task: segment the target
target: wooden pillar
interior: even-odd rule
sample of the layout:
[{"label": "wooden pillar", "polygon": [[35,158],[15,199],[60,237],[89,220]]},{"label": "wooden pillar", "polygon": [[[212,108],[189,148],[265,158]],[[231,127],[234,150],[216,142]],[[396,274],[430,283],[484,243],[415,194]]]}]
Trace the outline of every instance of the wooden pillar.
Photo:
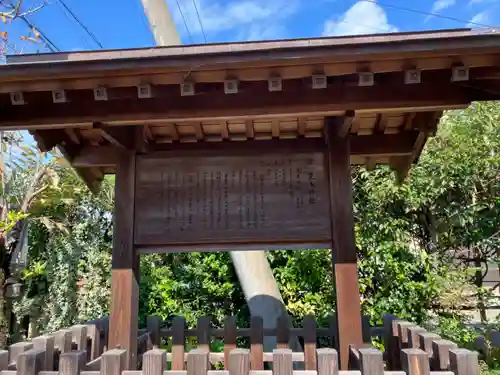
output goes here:
[{"label": "wooden pillar", "polygon": [[328,147],[327,164],[327,169],[329,176],[329,188],[331,211],[332,233],[332,262],[334,275],[337,311],[337,317],[338,341],[340,356],[341,370],[347,370],[349,351],[349,345],[359,345],[363,344],[362,335],[360,305],[360,298],[357,275],[357,264],[354,226],[352,188],[350,169],[350,156],[349,135],[342,137],[340,133],[345,121],[343,117],[330,118],[325,121],[325,134]]},{"label": "wooden pillar", "polygon": [[137,370],[138,305],[138,295],[139,259],[134,247],[134,208],[135,186],[135,166],[136,162],[135,153],[130,151],[124,151],[117,157],[115,188],[115,202],[113,236],[112,267],[111,294],[111,307],[108,348],[113,349],[119,348],[127,351],[126,370]]}]

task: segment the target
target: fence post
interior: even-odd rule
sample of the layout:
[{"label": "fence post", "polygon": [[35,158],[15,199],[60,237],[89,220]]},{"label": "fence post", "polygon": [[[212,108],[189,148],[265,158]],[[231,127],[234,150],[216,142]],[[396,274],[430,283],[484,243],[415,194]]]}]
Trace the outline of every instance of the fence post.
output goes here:
[{"label": "fence post", "polygon": [[374,348],[359,348],[360,362],[360,369],[362,375],[384,375],[384,366],[383,357],[382,353],[378,350]]},{"label": "fence post", "polygon": [[157,347],[161,347],[161,338],[160,331],[161,321],[159,317],[155,316],[147,316],[147,329],[150,335],[151,340],[153,345]]},{"label": "fence post", "polygon": [[167,360],[167,351],[155,348],[146,352],[143,356],[143,362],[142,375],[162,375],[165,369],[165,365]]},{"label": "fence post", "polygon": [[8,350],[0,350],[0,371],[7,370],[8,370],[9,360],[9,354]]},{"label": "fence post", "polygon": [[251,316],[251,330],[250,334],[251,352],[251,370],[264,370],[263,351],[263,321],[262,317],[258,316]]},{"label": "fence post", "polygon": [[316,352],[316,333],[317,329],[315,317],[310,315],[306,315],[303,322],[303,327],[304,353],[304,366],[305,370],[316,370],[317,363]]},{"label": "fence post", "polygon": [[362,333],[363,343],[367,343],[371,344],[372,340],[371,333],[371,328],[370,324],[369,317],[363,315],[361,318],[362,328]]},{"label": "fence post", "polygon": [[400,359],[397,336],[397,331],[393,330],[396,326],[397,318],[395,315],[383,315],[384,335],[384,344],[386,359],[388,362],[388,370],[395,370],[400,369]]},{"label": "fence post", "polygon": [[63,353],[60,357],[59,362],[59,375],[79,375],[80,371],[84,370],[86,359],[86,351],[76,351],[74,352]]},{"label": "fence post", "polygon": [[236,349],[237,335],[236,316],[229,316],[225,318],[224,329],[224,369],[229,371],[229,364],[231,352]]},{"label": "fence post", "polygon": [[339,371],[338,362],[338,354],[336,350],[331,348],[322,348],[317,350],[317,371],[318,375],[338,375]]},{"label": "fence post", "polygon": [[87,351],[87,327],[84,325],[75,325],[70,328],[72,333],[72,339],[76,344],[76,346],[78,351]]},{"label": "fence post", "polygon": [[33,338],[32,342],[33,344],[33,348],[37,350],[41,350],[45,351],[44,370],[49,371],[54,371],[54,342],[55,340],[53,336],[41,336]]},{"label": "fence post", "polygon": [[434,371],[444,371],[449,369],[449,353],[450,349],[457,348],[457,344],[448,340],[440,340],[434,340],[432,343],[433,353],[433,357],[431,362],[431,366]]},{"label": "fence post", "polygon": [[174,317],[172,325],[172,360],[171,364],[172,370],[184,370],[184,360],[185,338],[185,319],[182,317]]},{"label": "fence post", "polygon": [[293,368],[292,349],[278,348],[273,351],[273,362],[272,371],[273,375],[293,375]]},{"label": "fence post", "polygon": [[333,313],[329,318],[330,339],[330,346],[338,350],[339,348],[338,337],[338,333],[337,314]]},{"label": "fence post", "polygon": [[90,350],[88,350],[88,360],[91,361],[99,357],[101,344],[100,339],[101,332],[99,326],[95,323],[90,323],[92,324],[87,324],[87,335],[90,339],[91,344],[90,345]]},{"label": "fence post", "polygon": [[413,324],[409,322],[405,321],[398,321],[397,323],[398,337],[400,348],[401,349],[409,348],[408,347],[408,328],[412,326],[413,326]]},{"label": "fence post", "polygon": [[427,353],[419,349],[410,348],[401,350],[401,358],[402,370],[406,372],[407,375],[430,375],[429,359]]},{"label": "fence post", "polygon": [[456,375],[479,375],[478,353],[465,349],[461,349],[458,348],[449,350],[450,358],[450,370]]},{"label": "fence post", "polygon": [[439,340],[442,338],[438,335],[433,333],[427,332],[421,332],[417,335],[419,336],[420,344],[420,348],[428,353],[430,361],[432,361],[433,353],[433,341],[435,340]]},{"label": "fence post", "polygon": [[227,367],[229,371],[229,375],[248,375],[250,371],[250,351],[246,349],[234,349],[230,352],[228,360]]},{"label": "fence post", "polygon": [[277,348],[280,349],[288,349],[290,341],[289,320],[287,313],[286,312],[277,318],[276,326],[277,332],[276,330]]},{"label": "fence post", "polygon": [[30,342],[18,342],[20,343],[16,343],[9,346],[9,364],[13,364],[17,363],[17,360],[20,355],[25,352],[32,349],[34,345]]},{"label": "fence post", "polygon": [[31,349],[25,352],[20,353],[17,359],[17,375],[38,375],[39,372],[43,370],[44,366],[45,352],[41,350]]},{"label": "fence post", "polygon": [[209,353],[210,349],[211,334],[210,330],[211,326],[211,322],[209,317],[204,316],[198,318],[197,321],[196,334],[197,332],[197,348],[205,350]]},{"label": "fence post", "polygon": [[419,326],[411,326],[407,328],[408,332],[408,344],[409,348],[412,348],[421,349],[420,344],[420,339],[418,335],[422,333],[427,331],[423,328]]},{"label": "fence post", "polygon": [[193,350],[188,353],[187,360],[187,375],[207,375],[209,368],[209,353],[207,350],[198,348]]},{"label": "fence post", "polygon": [[60,353],[64,353],[69,352],[72,350],[72,332],[68,329],[58,330],[54,335],[55,341],[55,347],[59,349]]},{"label": "fence post", "polygon": [[125,365],[127,360],[127,351],[124,349],[113,349],[103,353],[101,357],[101,361],[100,374],[103,375],[121,375],[122,371],[125,369]]}]

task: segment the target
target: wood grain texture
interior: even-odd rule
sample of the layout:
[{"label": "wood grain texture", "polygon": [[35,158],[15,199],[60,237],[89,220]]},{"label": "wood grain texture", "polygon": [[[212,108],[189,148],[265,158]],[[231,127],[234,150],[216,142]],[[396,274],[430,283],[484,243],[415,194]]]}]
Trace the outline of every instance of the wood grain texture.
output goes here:
[{"label": "wood grain texture", "polygon": [[111,298],[111,307],[109,337],[108,347],[113,348],[119,348],[127,350],[126,370],[135,370],[137,366],[138,309],[138,289],[139,261],[133,245],[134,233],[134,225],[135,168],[136,162],[135,153],[129,152],[120,152],[116,170],[114,223],[112,261]]},{"label": "wood grain texture", "polygon": [[[75,351],[73,352],[63,353],[60,358],[59,363],[59,375],[79,375],[81,371],[85,369],[86,359],[87,355],[85,351]],[[46,367],[50,372],[51,370],[47,366]]]},{"label": "wood grain texture", "polygon": [[341,370],[348,369],[349,345],[360,347],[363,342],[362,334],[359,290],[357,276],[357,264],[354,225],[352,189],[349,158],[350,150],[349,136],[341,137],[339,133],[345,121],[343,117],[329,118],[325,124],[325,132],[328,148],[328,154],[326,159],[328,167],[330,208],[332,235],[332,262],[334,274],[338,324],[338,341],[340,353]]},{"label": "wood grain texture", "polygon": [[51,371],[55,370],[54,369],[54,336],[47,335],[41,336],[33,338],[32,341],[33,345],[33,349],[39,350],[43,350],[45,353],[45,358],[44,362],[45,366],[44,370]]},{"label": "wood grain texture", "polygon": [[137,157],[137,170],[135,232],[135,245],[174,245],[205,244],[210,245],[249,242],[265,244],[281,241],[288,243],[328,242],[330,238],[327,191],[323,160],[323,153],[306,153],[291,155],[266,155],[199,157]]},{"label": "wood grain texture", "polygon": [[251,319],[250,344],[251,346],[251,370],[264,370],[264,360],[263,341],[264,337],[263,330],[263,321],[262,317],[258,316],[252,316]]},{"label": "wood grain texture", "polygon": [[317,370],[318,375],[338,375],[339,371],[338,360],[338,354],[336,350],[329,348],[322,348],[317,350]]},{"label": "wood grain texture", "polygon": [[316,370],[317,363],[316,348],[317,340],[316,335],[316,331],[317,327],[315,318],[311,314],[304,317],[303,325],[304,353],[304,364],[305,370]]},{"label": "wood grain texture", "polygon": [[[234,349],[236,349],[237,339],[237,333],[236,316],[229,316],[225,318],[224,327],[224,369],[227,370],[229,369],[228,366],[231,354]],[[249,362],[249,355],[248,357],[248,364]]]},{"label": "wood grain texture", "polygon": [[231,351],[228,360],[227,368],[229,371],[229,375],[248,375],[250,371],[250,351],[247,349],[235,349]]}]

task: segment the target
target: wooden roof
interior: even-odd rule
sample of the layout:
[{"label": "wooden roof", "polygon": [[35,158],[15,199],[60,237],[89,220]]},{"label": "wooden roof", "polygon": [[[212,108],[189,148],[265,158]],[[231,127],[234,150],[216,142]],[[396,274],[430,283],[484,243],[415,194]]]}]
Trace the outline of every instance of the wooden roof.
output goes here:
[{"label": "wooden roof", "polygon": [[498,29],[461,29],[428,32],[367,35],[363,36],[199,45],[172,47],[9,56],[7,65],[0,66],[0,129],[30,129],[42,150],[59,147],[93,189],[105,174],[114,172],[113,154],[119,148],[132,148],[140,152],[159,150],[216,150],[229,148],[238,141],[236,148],[285,147],[320,147],[325,123],[333,121],[343,135],[351,134],[352,164],[365,164],[371,167],[378,163],[389,164],[403,174],[418,157],[428,136],[434,133],[443,110],[467,107],[472,101],[500,99],[500,34]]}]

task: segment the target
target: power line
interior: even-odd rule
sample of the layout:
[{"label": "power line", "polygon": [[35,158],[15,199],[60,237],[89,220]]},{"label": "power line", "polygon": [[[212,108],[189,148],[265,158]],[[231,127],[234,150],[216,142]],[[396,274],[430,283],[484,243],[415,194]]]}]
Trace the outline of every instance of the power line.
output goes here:
[{"label": "power line", "polygon": [[[74,21],[67,13],[59,2],[56,2],[59,8],[58,8],[60,11],[72,25],[74,28],[78,28],[79,27],[75,26],[73,21]],[[79,38],[80,38],[89,49],[92,49],[92,46],[88,39],[84,37],[80,34],[78,33]]]},{"label": "power line", "polygon": [[25,22],[32,31],[35,30],[39,33],[42,39],[45,43],[48,48],[53,52],[60,52],[60,50],[46,35],[40,28],[36,27],[28,20],[26,16],[21,16],[20,18]]},{"label": "power line", "polygon": [[[38,32],[41,38],[45,43],[46,46],[53,52],[60,52],[59,48],[52,42],[40,28],[34,26],[25,15],[21,15],[17,17],[19,18],[29,27],[31,31],[35,31]],[[3,4],[6,5],[12,9],[16,9],[16,6],[11,3],[6,4],[6,3],[2,1]]]},{"label": "power line", "polygon": [[64,0],[58,0],[58,1],[69,13],[73,18],[85,31],[94,41],[101,49],[104,48],[95,35],[82,23],[76,15],[66,4]]},{"label": "power line", "polygon": [[386,3],[375,0],[360,0],[363,1],[368,2],[376,4],[385,6],[385,7],[403,10],[419,14],[430,16],[434,16],[436,17],[453,21],[460,23],[469,24],[482,27],[492,27],[492,26],[476,22],[463,20],[453,17],[443,15],[431,12],[429,12],[408,8],[396,5]]},{"label": "power line", "polygon": [[181,8],[178,0],[176,0],[176,3],[181,16],[183,20],[183,22],[188,33],[191,43],[194,43],[194,40],[190,31],[186,20]]},{"label": "power line", "polygon": [[196,4],[196,0],[192,0],[197,14],[198,19],[201,29],[204,39],[205,43],[208,43],[206,35],[204,29],[203,25],[198,8]]}]

